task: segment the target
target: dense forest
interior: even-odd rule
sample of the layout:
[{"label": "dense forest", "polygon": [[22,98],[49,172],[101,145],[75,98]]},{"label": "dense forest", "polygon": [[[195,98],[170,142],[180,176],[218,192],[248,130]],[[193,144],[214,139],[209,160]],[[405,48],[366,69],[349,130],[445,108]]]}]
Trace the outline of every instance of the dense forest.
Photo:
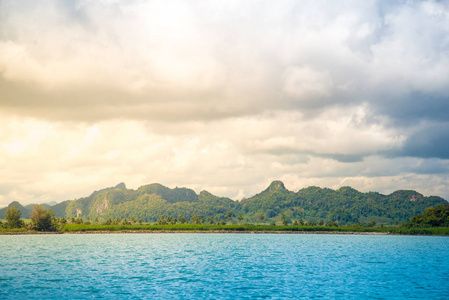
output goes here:
[{"label": "dense forest", "polygon": [[416,216],[412,217],[411,221],[405,223],[404,226],[411,228],[417,228],[440,227],[449,227],[449,205],[439,205],[436,207],[431,207],[426,209],[425,213],[419,214]]},{"label": "dense forest", "polygon": [[[427,208],[449,204],[445,199],[435,196],[425,197],[417,192],[409,190],[400,190],[386,196],[376,192],[362,193],[350,187],[343,187],[337,190],[326,188],[310,187],[294,192],[287,190],[281,181],[274,181],[269,187],[260,193],[250,198],[238,201],[216,196],[206,191],[196,194],[193,190],[186,188],[177,188],[171,189],[160,184],[151,184],[143,186],[135,190],[126,188],[125,184],[121,183],[116,186],[97,191],[86,197],[73,200],[68,200],[52,206],[44,206],[54,211],[56,217],[69,219],[76,218],[100,222],[117,219],[140,220],[144,222],[157,222],[163,216],[172,222],[181,220],[215,224],[226,222],[229,224],[246,222],[251,223],[267,223],[282,222],[286,224],[298,222],[302,223],[317,224],[321,222],[334,222],[340,224],[365,224],[374,222],[380,224],[390,224],[408,222],[412,217],[425,212]],[[27,218],[34,206],[23,206],[14,201],[8,206],[17,206],[22,213],[22,217]],[[6,208],[0,210],[0,218],[4,218]]]}]

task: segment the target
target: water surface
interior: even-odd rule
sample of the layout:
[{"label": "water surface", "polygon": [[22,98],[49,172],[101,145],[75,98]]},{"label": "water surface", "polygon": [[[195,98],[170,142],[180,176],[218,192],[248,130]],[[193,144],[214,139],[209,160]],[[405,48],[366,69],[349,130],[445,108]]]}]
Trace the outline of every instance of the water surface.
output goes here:
[{"label": "water surface", "polygon": [[289,299],[293,298],[348,299],[420,299],[449,299],[449,237],[290,234],[180,234],[101,234],[0,236],[0,299],[81,299],[92,298],[137,299],[180,298],[185,299],[202,298],[225,299],[263,298]]}]

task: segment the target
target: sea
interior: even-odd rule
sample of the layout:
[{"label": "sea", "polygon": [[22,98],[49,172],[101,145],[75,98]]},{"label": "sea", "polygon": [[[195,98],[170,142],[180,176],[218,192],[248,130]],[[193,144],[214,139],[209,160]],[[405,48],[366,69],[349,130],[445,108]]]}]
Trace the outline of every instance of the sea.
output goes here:
[{"label": "sea", "polygon": [[229,234],[156,233],[152,234],[73,234],[0,236],[0,299],[263,299],[449,299],[449,237],[427,236],[309,234]]}]

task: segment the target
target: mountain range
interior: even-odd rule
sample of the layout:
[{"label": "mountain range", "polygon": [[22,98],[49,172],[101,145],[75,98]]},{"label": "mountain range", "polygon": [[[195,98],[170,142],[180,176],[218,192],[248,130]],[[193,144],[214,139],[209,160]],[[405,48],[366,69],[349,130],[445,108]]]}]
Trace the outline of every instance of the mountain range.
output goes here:
[{"label": "mountain range", "polygon": [[[181,187],[172,189],[157,183],[141,186],[137,190],[127,189],[124,183],[97,191],[93,192],[90,196],[72,200],[67,200],[57,204],[44,206],[55,211],[56,217],[75,218],[79,217],[85,219],[103,221],[109,218],[129,218],[140,219],[144,222],[156,222],[161,215],[175,217],[184,216],[187,220],[195,215],[206,220],[210,217],[217,221],[225,219],[229,222],[264,222],[280,220],[283,215],[289,222],[302,219],[309,222],[316,222],[320,220],[337,222],[341,224],[352,223],[365,223],[373,221],[385,224],[401,223],[409,220],[414,216],[425,211],[429,207],[449,204],[446,200],[437,196],[426,197],[413,190],[399,190],[387,195],[374,192],[362,193],[350,187],[342,187],[337,190],[312,186],[295,192],[287,190],[281,181],[274,181],[263,191],[250,198],[239,201],[235,201],[225,197],[218,197],[206,191],[196,194],[192,189]],[[7,206],[17,206],[22,213],[22,217],[27,218],[33,209],[32,205],[23,206],[16,201]],[[4,218],[6,207],[0,210],[0,218]]]}]

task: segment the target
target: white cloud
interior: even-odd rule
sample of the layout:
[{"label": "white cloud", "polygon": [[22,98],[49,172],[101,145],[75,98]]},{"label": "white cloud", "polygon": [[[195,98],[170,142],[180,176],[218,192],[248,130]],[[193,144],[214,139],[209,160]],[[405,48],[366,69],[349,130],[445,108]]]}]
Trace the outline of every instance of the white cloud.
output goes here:
[{"label": "white cloud", "polygon": [[[136,1],[66,2],[50,1],[45,3],[2,1],[0,5],[0,161],[0,206],[17,199],[24,203],[60,200],[87,195],[93,190],[125,181],[132,188],[151,182],[191,187],[198,191],[206,189],[219,195],[241,198],[259,192],[275,179],[285,180],[288,187],[297,188],[312,184],[334,186],[349,183],[362,190],[418,187],[432,195],[432,188],[448,198],[449,193],[440,180],[449,171],[446,157],[430,145],[442,135],[431,133],[433,139],[423,139],[433,127],[444,133],[449,126],[444,118],[447,105],[449,69],[449,8],[446,2],[412,1],[408,3],[304,1],[261,2],[257,1],[194,2]],[[399,157],[406,146],[426,158]],[[439,126],[425,127],[426,121],[437,117]],[[414,141],[421,141],[426,148],[415,149]]]},{"label": "white cloud", "polygon": [[64,5],[51,1],[45,6],[5,2],[0,39],[0,70],[6,89],[14,89],[4,96],[5,109],[30,115],[66,119],[91,119],[85,112],[85,103],[89,103],[99,119],[114,117],[139,118],[145,115],[155,118],[178,118],[182,110],[184,119],[212,118],[255,114],[269,109],[325,109],[330,106],[367,102],[378,105],[386,105],[381,99],[407,96],[411,90],[447,95],[449,57],[447,53],[448,9],[443,3],[427,2],[387,7],[374,1],[370,2],[332,5],[324,1],[286,2],[263,5],[257,1],[229,3],[216,6],[211,4],[175,2],[169,6],[164,2],[82,2]]},{"label": "white cloud", "polygon": [[371,46],[372,56],[372,63],[367,66],[371,69],[370,74],[377,86],[382,88],[386,92],[400,95],[410,90],[435,93],[441,93],[447,96],[449,80],[448,72],[449,56],[447,52],[449,41],[447,37],[449,33],[449,8],[447,4],[430,1],[423,2],[419,1],[392,11],[385,16],[387,31],[380,42]]},{"label": "white cloud", "polygon": [[[221,196],[236,197],[250,196],[262,190],[274,179],[287,179],[292,188],[298,188],[298,181],[310,182],[311,178],[327,178],[325,182],[335,185],[341,177],[397,175],[405,170],[416,172],[423,168],[417,164],[410,169],[410,160],[400,159],[387,160],[378,158],[372,154],[387,149],[394,149],[400,146],[400,139],[390,129],[365,127],[351,121],[360,112],[356,109],[348,112],[334,112],[338,118],[327,112],[328,123],[322,123],[321,119],[303,119],[295,113],[270,114],[251,118],[237,118],[206,123],[188,124],[185,131],[173,129],[179,126],[157,122],[128,121],[116,120],[93,123],[46,122],[30,119],[20,123],[17,118],[3,117],[1,121],[3,130],[0,137],[0,155],[3,167],[0,171],[0,177],[5,185],[12,187],[0,200],[3,206],[15,199],[23,203],[53,201],[59,201],[87,195],[94,190],[123,181],[132,189],[147,183],[158,182],[172,187],[185,186],[193,188],[198,192],[204,189]],[[361,161],[353,163],[340,162],[331,156],[339,154],[369,156]]]},{"label": "white cloud", "polygon": [[319,98],[329,96],[331,96],[332,80],[327,72],[320,72],[307,67],[289,67],[285,73],[285,78],[284,91],[288,97],[292,97],[301,101],[310,101],[319,100]]}]

